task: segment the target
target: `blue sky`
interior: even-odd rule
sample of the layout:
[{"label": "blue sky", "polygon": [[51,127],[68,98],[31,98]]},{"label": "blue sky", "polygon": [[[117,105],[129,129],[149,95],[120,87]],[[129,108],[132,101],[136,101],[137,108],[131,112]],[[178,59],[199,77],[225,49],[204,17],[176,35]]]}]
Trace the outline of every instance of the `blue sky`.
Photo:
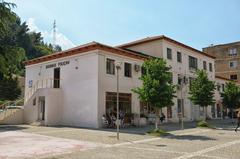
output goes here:
[{"label": "blue sky", "polygon": [[184,43],[200,50],[204,47],[214,44],[226,43],[236,41],[240,41],[240,0],[153,0],[11,0],[18,5],[15,10],[22,19],[22,21],[27,21],[32,30],[40,31],[44,34],[45,41],[52,42],[52,36],[51,31],[54,18],[57,22],[57,41],[64,49],[89,42],[96,41],[110,45],[116,45],[150,36],[165,35],[176,40]]}]

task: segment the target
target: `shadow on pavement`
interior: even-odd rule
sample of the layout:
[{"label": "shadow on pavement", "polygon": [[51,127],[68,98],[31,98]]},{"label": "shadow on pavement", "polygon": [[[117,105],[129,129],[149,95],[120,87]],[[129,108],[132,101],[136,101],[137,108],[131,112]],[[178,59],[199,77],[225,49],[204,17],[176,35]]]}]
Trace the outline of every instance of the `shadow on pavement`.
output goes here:
[{"label": "shadow on pavement", "polygon": [[15,131],[26,129],[28,129],[28,127],[20,125],[0,125],[0,132]]},{"label": "shadow on pavement", "polygon": [[163,136],[163,138],[175,139],[180,140],[189,140],[191,141],[196,140],[207,141],[212,140],[216,140],[215,138],[211,138],[206,136],[194,135],[178,135],[170,134],[166,136]]},{"label": "shadow on pavement", "polygon": [[[142,127],[132,126],[124,128],[120,128],[120,132],[122,133],[133,134],[144,135],[151,130],[155,129],[155,125],[147,125]],[[168,132],[179,130],[181,130],[181,124],[177,123],[164,123],[160,125],[159,124],[159,128],[166,130]],[[189,129],[196,128],[196,122],[185,122],[184,125],[184,129]],[[110,128],[101,128],[96,130],[112,132],[116,132],[116,129]]]}]

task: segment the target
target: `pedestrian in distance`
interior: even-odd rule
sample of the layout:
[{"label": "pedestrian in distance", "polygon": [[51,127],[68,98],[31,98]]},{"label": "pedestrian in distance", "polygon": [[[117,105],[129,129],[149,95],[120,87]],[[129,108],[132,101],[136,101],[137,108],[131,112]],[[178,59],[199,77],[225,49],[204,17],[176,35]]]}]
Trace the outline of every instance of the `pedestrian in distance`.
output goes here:
[{"label": "pedestrian in distance", "polygon": [[160,120],[162,124],[163,122],[164,121],[166,117],[165,117],[164,113],[161,113]]},{"label": "pedestrian in distance", "polygon": [[238,111],[237,118],[237,126],[235,130],[235,132],[237,132],[239,127],[240,127],[240,111]]}]

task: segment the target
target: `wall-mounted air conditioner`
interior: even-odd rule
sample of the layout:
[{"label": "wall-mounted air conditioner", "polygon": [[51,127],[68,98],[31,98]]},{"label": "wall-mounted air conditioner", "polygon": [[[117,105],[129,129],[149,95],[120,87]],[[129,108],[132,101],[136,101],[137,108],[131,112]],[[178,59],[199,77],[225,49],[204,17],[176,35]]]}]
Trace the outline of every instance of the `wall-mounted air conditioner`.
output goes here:
[{"label": "wall-mounted air conditioner", "polygon": [[141,66],[137,64],[134,65],[134,69],[137,73],[138,72],[141,70]]}]

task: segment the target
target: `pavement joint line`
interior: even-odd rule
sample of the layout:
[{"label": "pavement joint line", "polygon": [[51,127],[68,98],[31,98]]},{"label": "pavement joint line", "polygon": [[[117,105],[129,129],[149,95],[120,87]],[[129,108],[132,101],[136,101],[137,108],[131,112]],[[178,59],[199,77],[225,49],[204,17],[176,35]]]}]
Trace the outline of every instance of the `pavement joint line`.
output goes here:
[{"label": "pavement joint line", "polygon": [[207,132],[212,130],[208,129],[207,130],[203,130],[191,132],[186,132],[177,134],[175,134],[180,136],[183,135],[191,135],[201,133]]},{"label": "pavement joint line", "polygon": [[200,156],[205,153],[206,153],[220,149],[228,147],[233,145],[238,144],[240,143],[240,140],[235,140],[237,141],[226,142],[228,143],[220,144],[215,146],[200,150],[201,151],[198,151],[188,154],[175,158],[176,159],[186,159],[191,158],[196,156]]},{"label": "pavement joint line", "polygon": [[56,130],[42,131],[30,131],[32,132],[25,131],[21,131],[20,129],[20,132],[24,132],[36,134],[39,134],[44,133],[42,134],[49,133],[62,132],[74,131],[76,130]]},{"label": "pavement joint line", "polygon": [[186,152],[172,151],[158,149],[146,148],[134,147],[130,146],[126,146],[122,148],[127,148],[141,150],[152,151],[165,152],[169,153],[184,154],[190,154]]},{"label": "pavement joint line", "polygon": [[206,155],[200,155],[198,156],[204,157],[216,159],[226,159],[228,158],[217,157],[219,156]]}]

